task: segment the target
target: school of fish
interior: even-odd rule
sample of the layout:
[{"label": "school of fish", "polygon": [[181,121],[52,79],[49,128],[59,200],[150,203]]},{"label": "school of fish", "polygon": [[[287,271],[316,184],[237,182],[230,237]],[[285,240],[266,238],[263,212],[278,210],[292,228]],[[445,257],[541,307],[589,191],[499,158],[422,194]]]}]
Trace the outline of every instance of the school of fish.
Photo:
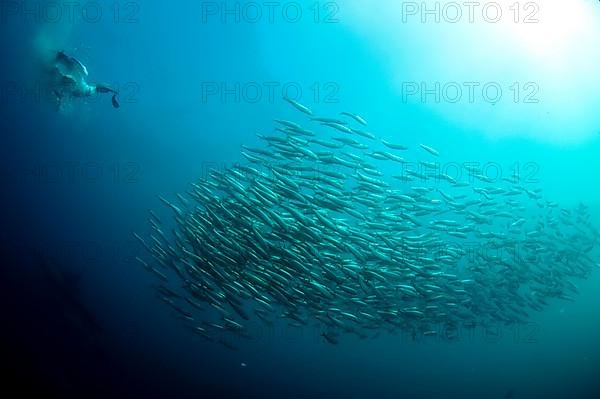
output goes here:
[{"label": "school of fish", "polygon": [[[249,319],[271,324],[280,317],[297,326],[320,325],[325,342],[336,344],[344,333],[363,338],[377,336],[381,330],[396,331],[408,322],[425,326],[448,322],[511,323],[526,321],[532,311],[541,311],[553,297],[572,300],[578,291],[575,280],[587,278],[597,266],[595,245],[600,235],[591,223],[588,208],[582,204],[571,210],[543,198],[542,191],[514,178],[492,179],[472,164],[461,179],[440,172],[441,151],[426,143],[414,148],[384,140],[366,130],[365,118],[345,111],[336,117],[320,117],[295,100],[284,99],[300,113],[303,122],[275,119],[275,133],[258,135],[264,146],[241,146],[245,161],[222,170],[212,170],[207,178],[193,183],[190,190],[175,201],[160,198],[174,213],[175,227],[165,224],[152,210],[150,216],[151,232],[147,237],[135,236],[151,255],[151,260],[138,259],[158,280],[156,287],[159,298],[172,307],[196,334],[234,348],[221,332],[243,332]],[[437,331],[423,327],[427,335]]]}]

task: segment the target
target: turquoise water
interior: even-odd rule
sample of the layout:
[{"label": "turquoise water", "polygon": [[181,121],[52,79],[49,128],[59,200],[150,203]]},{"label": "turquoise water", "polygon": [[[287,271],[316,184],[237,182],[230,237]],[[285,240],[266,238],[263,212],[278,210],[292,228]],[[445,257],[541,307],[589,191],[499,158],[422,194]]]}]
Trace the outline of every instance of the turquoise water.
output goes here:
[{"label": "turquoise water", "polygon": [[[193,334],[180,314],[160,301],[153,286],[159,283],[134,258],[151,259],[131,233],[149,234],[148,209],[154,209],[169,231],[177,225],[157,196],[174,200],[213,167],[241,161],[241,145],[264,146],[255,133],[273,134],[274,118],[303,122],[307,117],[281,99],[292,96],[321,116],[338,117],[341,111],[359,114],[369,122],[367,130],[386,140],[409,146],[412,154],[422,142],[438,149],[445,164],[472,162],[495,165],[506,178],[517,170],[543,190],[544,198],[569,209],[586,203],[593,224],[600,226],[600,194],[596,188],[600,141],[598,51],[600,8],[596,1],[578,1],[565,6],[551,0],[526,9],[523,3],[516,24],[514,11],[502,2],[505,19],[493,24],[475,12],[475,23],[449,21],[451,14],[423,21],[412,3],[347,1],[331,3],[278,3],[270,23],[268,6],[259,3],[98,3],[52,21],[50,3],[26,2],[32,13],[22,14],[3,3],[2,156],[3,245],[8,314],[9,374],[45,392],[62,395],[173,397],[349,397],[412,398],[451,397],[478,398],[597,397],[600,361],[597,269],[585,279],[571,279],[579,291],[571,302],[552,298],[541,312],[531,312],[523,324],[502,326],[499,340],[485,338],[477,328],[471,338],[467,330],[453,342],[417,342],[381,327],[377,339],[341,338],[337,346],[326,343],[310,323],[297,338],[283,317],[271,328],[261,325],[259,336],[238,343],[236,352]],[[63,49],[87,66],[90,79],[120,89],[120,108],[113,109],[109,95],[75,100],[58,112],[39,68],[50,52]],[[478,90],[486,85],[503,90],[498,101]],[[393,175],[397,167],[387,162],[380,169]],[[233,11],[238,4],[240,14],[221,15],[224,6]],[[472,102],[468,97],[468,84],[476,88]],[[454,103],[456,87],[461,87],[463,96]],[[263,15],[254,22],[253,9],[259,9]],[[422,97],[422,84],[432,92]],[[93,10],[103,12],[94,23]],[[525,25],[527,16],[540,21]],[[295,23],[295,9],[303,13]]]}]

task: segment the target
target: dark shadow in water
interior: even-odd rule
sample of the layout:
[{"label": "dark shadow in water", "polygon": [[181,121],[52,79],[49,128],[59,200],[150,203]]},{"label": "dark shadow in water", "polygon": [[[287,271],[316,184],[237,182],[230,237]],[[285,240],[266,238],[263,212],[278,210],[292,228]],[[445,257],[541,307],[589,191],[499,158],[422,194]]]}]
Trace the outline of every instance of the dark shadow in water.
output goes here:
[{"label": "dark shadow in water", "polygon": [[21,248],[0,240],[0,395],[7,397],[6,392],[17,391],[20,397],[30,396],[48,398],[109,398],[133,397],[154,398],[173,397],[182,398],[252,396],[230,382],[226,386],[217,381],[190,380],[177,367],[177,363],[165,364],[151,350],[143,354],[130,351],[125,343],[116,341],[113,329],[118,327],[108,320],[101,322],[85,301],[86,294],[82,276],[74,271],[79,265],[66,265],[45,253]]},{"label": "dark shadow in water", "polygon": [[107,359],[102,343],[103,328],[83,301],[80,289],[80,276],[38,251],[22,252],[4,247],[2,253],[2,268],[0,274],[3,316],[1,333],[2,359],[2,376],[7,383],[3,388],[14,387],[23,394],[30,393],[69,396],[84,393],[101,392],[102,388],[97,377],[103,368],[97,366],[103,364]]}]

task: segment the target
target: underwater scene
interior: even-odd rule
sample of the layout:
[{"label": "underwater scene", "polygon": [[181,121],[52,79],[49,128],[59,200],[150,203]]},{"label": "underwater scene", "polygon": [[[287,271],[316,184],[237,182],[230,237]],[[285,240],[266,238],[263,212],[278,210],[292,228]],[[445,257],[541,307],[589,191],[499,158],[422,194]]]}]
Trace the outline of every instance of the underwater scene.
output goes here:
[{"label": "underwater scene", "polygon": [[1,51],[0,107],[2,142],[0,149],[2,344],[2,389],[5,397],[76,398],[596,398],[600,397],[600,50],[600,2],[593,0],[484,1],[478,2],[380,0],[300,1],[144,1],[1,1],[0,6]]}]

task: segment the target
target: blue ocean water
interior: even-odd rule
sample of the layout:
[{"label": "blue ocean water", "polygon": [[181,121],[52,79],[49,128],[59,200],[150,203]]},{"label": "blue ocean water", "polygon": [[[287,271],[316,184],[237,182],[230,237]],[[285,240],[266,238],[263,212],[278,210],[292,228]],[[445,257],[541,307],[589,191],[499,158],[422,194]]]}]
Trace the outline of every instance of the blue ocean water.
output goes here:
[{"label": "blue ocean water", "polygon": [[[297,330],[283,320],[271,327],[259,325],[252,339],[239,342],[236,352],[196,336],[173,310],[160,301],[153,287],[157,283],[134,258],[148,256],[131,233],[148,233],[148,209],[153,209],[172,229],[176,224],[157,196],[173,199],[210,170],[240,160],[241,144],[260,146],[256,133],[272,133],[274,118],[297,120],[303,116],[281,98],[292,96],[321,115],[334,117],[345,111],[360,114],[380,137],[414,147],[426,142],[440,150],[448,163],[478,162],[509,176],[515,171],[538,182],[546,198],[568,209],[585,202],[596,226],[600,225],[600,193],[596,188],[600,144],[599,81],[600,51],[594,42],[600,29],[600,5],[582,0],[565,6],[549,0],[531,8],[519,3],[519,23],[529,15],[541,21],[530,25],[515,23],[510,5],[501,6],[510,23],[490,23],[475,13],[476,23],[448,21],[450,14],[421,19],[425,3],[349,1],[333,2],[184,2],[180,4],[123,2],[81,3],[69,18],[66,2],[2,2],[2,56],[0,182],[2,189],[2,303],[6,307],[3,331],[3,376],[21,389],[53,396],[136,397],[565,398],[594,398],[600,391],[597,375],[600,369],[598,271],[576,282],[579,292],[572,301],[549,300],[547,308],[532,315],[525,325],[502,326],[500,339],[487,338],[480,329],[465,330],[452,342],[415,342],[399,332],[363,341],[349,335],[337,345],[327,344],[311,326]],[[112,108],[109,94],[75,100],[59,112],[40,67],[52,51],[64,50],[86,64],[90,79],[119,89],[120,108]],[[500,97],[478,90],[486,85],[503,91]],[[468,84],[476,88],[472,102],[468,97]],[[457,102],[453,94],[458,86],[463,94]]]}]

